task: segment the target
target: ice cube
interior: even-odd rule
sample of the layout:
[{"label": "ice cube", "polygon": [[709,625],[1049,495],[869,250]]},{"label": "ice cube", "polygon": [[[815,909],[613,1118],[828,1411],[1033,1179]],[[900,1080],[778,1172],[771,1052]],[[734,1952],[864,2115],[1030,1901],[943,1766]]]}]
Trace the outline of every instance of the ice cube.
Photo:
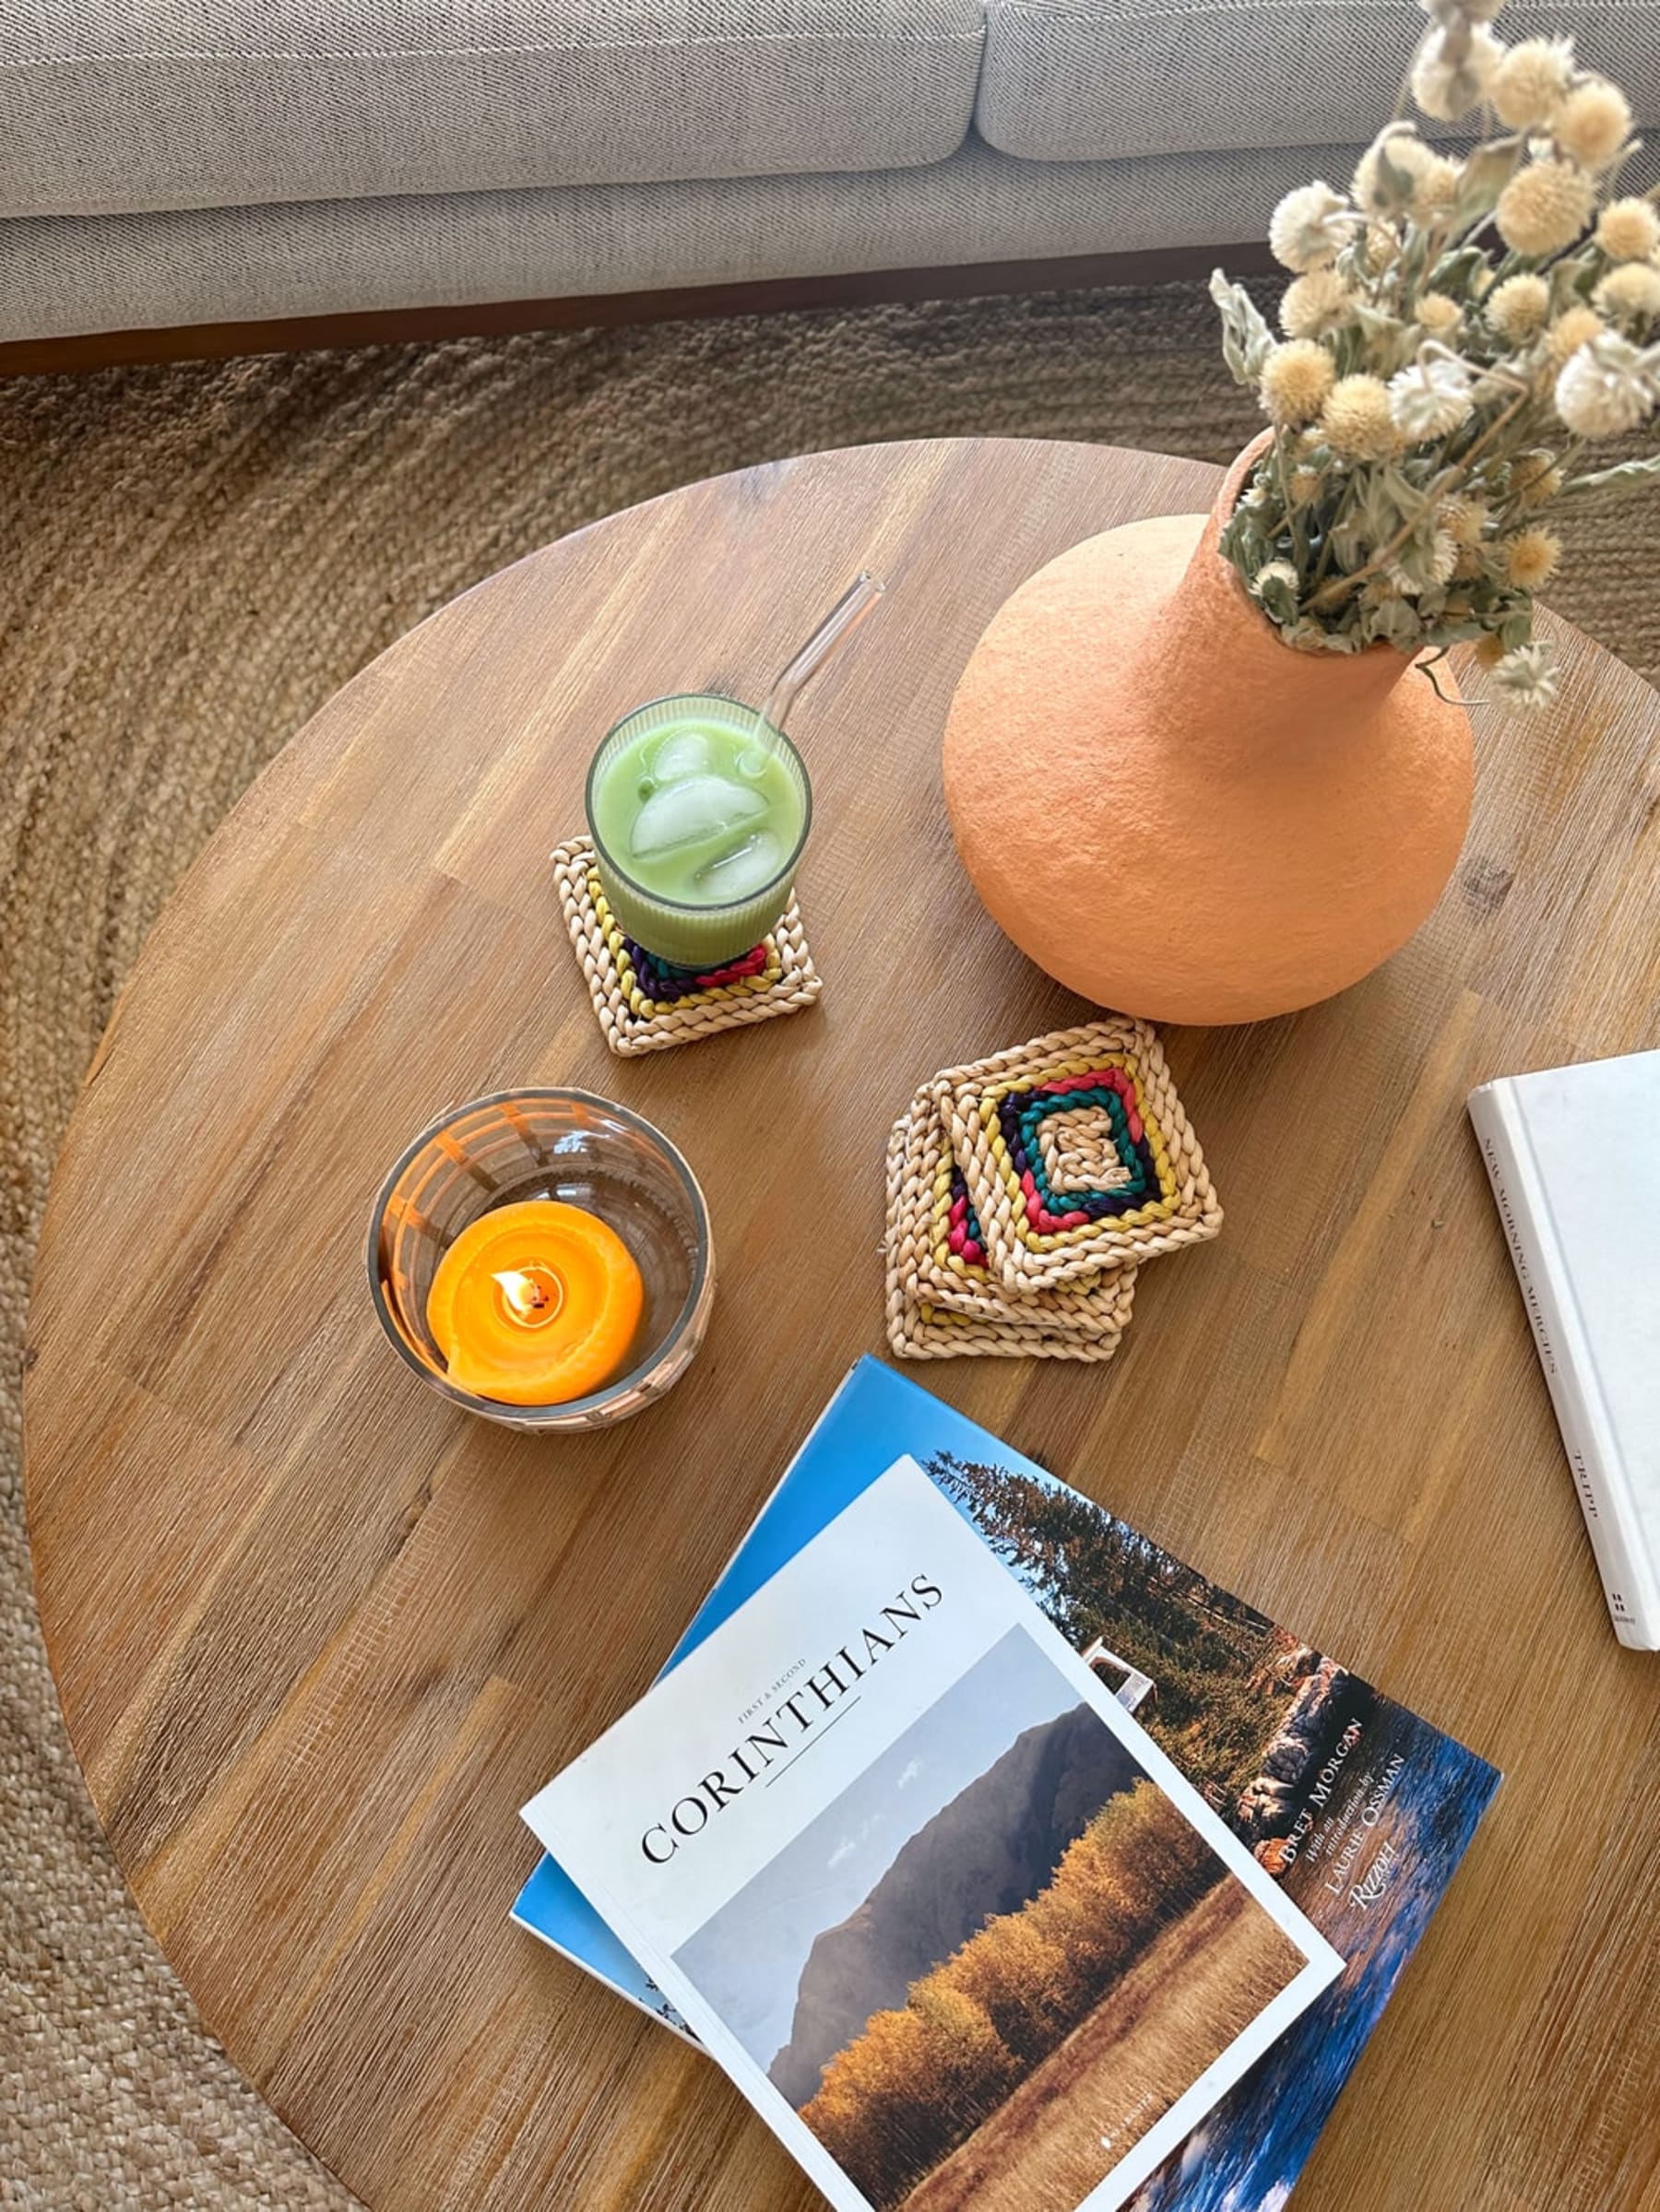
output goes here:
[{"label": "ice cube", "polygon": [[682,728],[669,735],[652,754],[650,763],[652,774],[659,784],[673,782],[708,771],[712,763],[712,747],[709,739],[701,730]]},{"label": "ice cube", "polygon": [[772,830],[763,827],[698,868],[693,879],[698,890],[723,901],[737,901],[753,895],[777,878],[785,864],[786,853],[782,841]]},{"label": "ice cube", "polygon": [[722,834],[765,811],[766,800],[759,792],[715,775],[696,775],[659,787],[639,807],[630,832],[630,850],[635,858],[646,858]]}]

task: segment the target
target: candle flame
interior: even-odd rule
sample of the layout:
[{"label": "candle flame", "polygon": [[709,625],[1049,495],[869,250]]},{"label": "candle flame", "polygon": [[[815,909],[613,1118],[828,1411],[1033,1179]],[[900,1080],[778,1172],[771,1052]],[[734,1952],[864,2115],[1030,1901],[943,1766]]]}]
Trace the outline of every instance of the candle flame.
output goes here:
[{"label": "candle flame", "polygon": [[529,1326],[551,1319],[560,1302],[556,1295],[556,1283],[546,1270],[506,1270],[494,1273],[492,1279],[498,1286],[510,1315],[516,1319]]}]

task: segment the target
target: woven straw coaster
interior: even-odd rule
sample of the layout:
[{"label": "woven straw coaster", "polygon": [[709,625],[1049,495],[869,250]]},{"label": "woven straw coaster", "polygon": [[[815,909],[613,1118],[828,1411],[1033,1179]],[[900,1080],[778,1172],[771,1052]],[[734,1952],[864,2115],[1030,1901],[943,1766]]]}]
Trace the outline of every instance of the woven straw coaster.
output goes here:
[{"label": "woven straw coaster", "polygon": [[1143,1022],[1115,1015],[942,1073],[931,1087],[946,1126],[991,1272],[1011,1294],[1050,1291],[1098,1272],[1104,1266],[1137,1262],[1216,1235],[1222,1211],[1156,1037]]},{"label": "woven straw coaster", "polygon": [[606,1042],[614,1054],[626,1057],[663,1050],[725,1031],[794,1012],[812,1004],[823,988],[812,964],[794,895],[774,931],[749,954],[706,976],[676,967],[644,951],[624,934],[604,898],[590,841],[583,837],[558,847],[551,858],[561,905]]},{"label": "woven straw coaster", "polygon": [[975,1217],[933,1094],[925,1089],[894,1128],[888,1146],[887,1326],[890,1343],[898,1357],[923,1359],[972,1354],[1099,1362],[1113,1356],[1130,1316],[1135,1272],[1133,1265],[1115,1266],[1054,1292],[1017,1295],[1003,1290],[985,1264]]}]

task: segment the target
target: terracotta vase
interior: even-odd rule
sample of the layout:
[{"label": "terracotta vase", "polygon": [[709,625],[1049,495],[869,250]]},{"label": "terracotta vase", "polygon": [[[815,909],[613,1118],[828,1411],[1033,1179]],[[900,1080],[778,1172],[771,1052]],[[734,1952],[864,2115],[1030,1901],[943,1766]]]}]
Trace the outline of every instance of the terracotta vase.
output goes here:
[{"label": "terracotta vase", "polygon": [[1079,544],[1034,575],[1002,608],[977,646],[954,699],[944,745],[944,791],[959,854],[988,910],[1016,944],[1052,976],[1090,1000],[1153,1020],[1203,1023],[1247,1022],[1302,1008],[1354,983],[1397,950],[1432,908],[1455,863],[1468,822],[1473,757],[1467,716],[1393,646],[1349,656],[1297,652],[1283,645],[1216,546],[1260,441],[1235,462],[1211,515],[1151,518]]}]

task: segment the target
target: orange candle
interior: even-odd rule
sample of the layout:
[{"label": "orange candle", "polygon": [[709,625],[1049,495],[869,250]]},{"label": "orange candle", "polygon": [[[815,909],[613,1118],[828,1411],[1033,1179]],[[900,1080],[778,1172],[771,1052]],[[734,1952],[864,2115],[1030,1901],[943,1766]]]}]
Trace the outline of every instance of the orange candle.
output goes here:
[{"label": "orange candle", "polygon": [[554,1201],[527,1201],[503,1206],[478,1218],[453,1241],[439,1264],[428,1296],[427,1319],[454,1384],[482,1397],[515,1404],[559,1404],[599,1390],[617,1372],[635,1336],[645,1298],[639,1270],[623,1242],[606,1223],[582,1208]]}]

